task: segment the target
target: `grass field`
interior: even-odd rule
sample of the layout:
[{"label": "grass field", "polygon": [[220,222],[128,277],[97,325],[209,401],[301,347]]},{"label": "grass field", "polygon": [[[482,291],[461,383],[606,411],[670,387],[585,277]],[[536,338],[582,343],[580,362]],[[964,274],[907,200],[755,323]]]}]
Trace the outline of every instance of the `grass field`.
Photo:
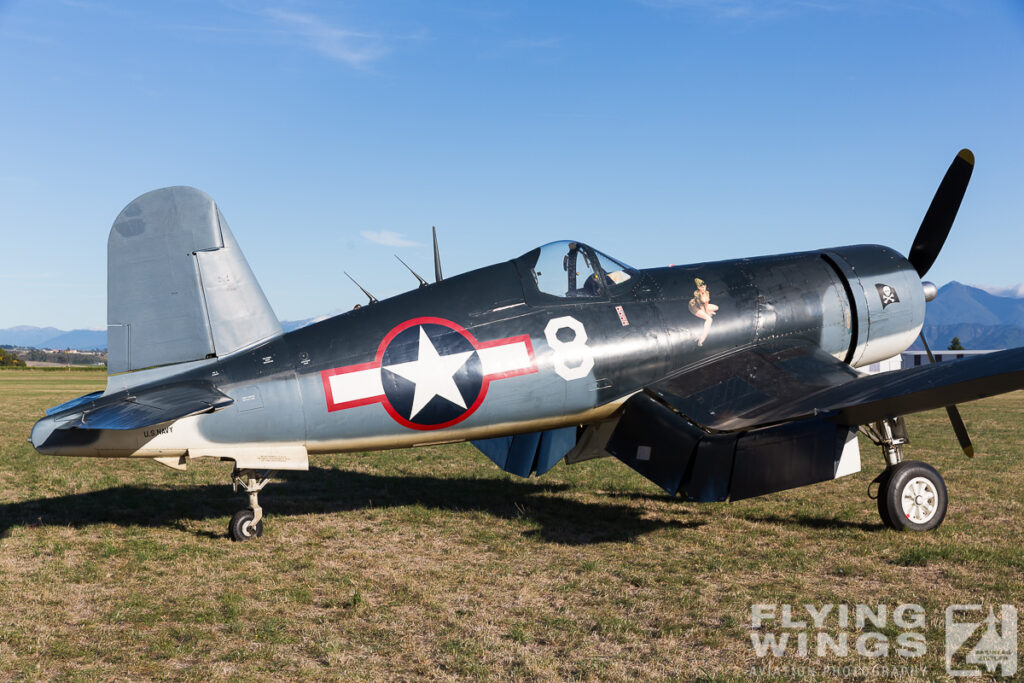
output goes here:
[{"label": "grass field", "polygon": [[[786,678],[795,673],[867,681],[882,671],[824,669],[828,666],[894,666],[893,679],[932,680],[945,677],[943,613],[953,603],[1013,604],[1024,609],[1024,445],[1024,391],[961,407],[979,453],[972,462],[960,455],[942,410],[910,417],[910,458],[932,462],[945,476],[951,497],[946,523],[930,535],[883,530],[866,489],[883,462],[875,446],[862,442],[865,472],[838,481],[733,504],[687,504],[671,499],[612,458],[556,468],[540,479],[522,480],[500,472],[470,445],[315,458],[310,472],[284,475],[260,496],[267,516],[262,540],[233,544],[225,537],[228,518],[246,502],[228,486],[230,465],[200,462],[181,474],[147,461],[70,459],[37,455],[25,438],[45,408],[104,385],[102,374],[0,371],[0,679],[263,679],[286,677],[325,679],[709,679]],[[751,608],[756,602],[801,605],[917,603],[926,610],[926,655],[910,659],[895,654],[896,625],[882,629],[894,642],[888,657],[810,655],[757,658],[751,643]],[[851,648],[860,631],[850,626]]]}]

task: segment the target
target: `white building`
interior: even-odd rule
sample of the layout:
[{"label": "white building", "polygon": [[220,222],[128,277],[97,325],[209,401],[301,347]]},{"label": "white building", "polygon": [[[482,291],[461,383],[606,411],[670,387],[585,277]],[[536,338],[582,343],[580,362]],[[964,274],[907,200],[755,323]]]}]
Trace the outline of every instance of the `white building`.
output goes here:
[{"label": "white building", "polygon": [[858,368],[862,373],[872,374],[901,369],[903,361],[901,356],[897,355],[888,359],[873,363],[865,367]]},{"label": "white building", "polygon": [[[926,351],[908,350],[894,357],[859,368],[860,373],[871,374],[930,364]],[[966,350],[952,351],[946,350],[934,351],[935,362],[949,362],[968,357],[989,353],[997,349],[990,350]]]},{"label": "white building", "polygon": [[[945,350],[932,351],[936,362],[948,362],[978,355],[990,353],[994,351],[994,350],[959,350],[955,351]],[[919,351],[909,350],[901,353],[902,362],[902,366],[906,368],[930,364],[926,351]]]}]

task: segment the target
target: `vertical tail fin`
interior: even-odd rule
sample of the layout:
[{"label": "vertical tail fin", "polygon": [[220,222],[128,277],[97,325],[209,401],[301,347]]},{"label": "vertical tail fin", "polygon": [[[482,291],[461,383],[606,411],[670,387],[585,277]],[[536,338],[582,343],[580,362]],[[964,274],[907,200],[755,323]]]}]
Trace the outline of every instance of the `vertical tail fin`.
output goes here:
[{"label": "vertical tail fin", "polygon": [[108,373],[114,374],[222,356],[283,333],[280,325],[215,202],[206,194],[191,187],[172,187],[152,191],[133,200],[115,220],[108,241]]}]

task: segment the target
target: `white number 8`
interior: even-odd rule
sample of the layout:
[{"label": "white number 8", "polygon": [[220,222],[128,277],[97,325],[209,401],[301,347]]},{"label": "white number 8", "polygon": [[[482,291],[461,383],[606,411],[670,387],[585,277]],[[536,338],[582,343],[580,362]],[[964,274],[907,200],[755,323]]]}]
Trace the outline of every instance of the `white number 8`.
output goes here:
[{"label": "white number 8", "polygon": [[[569,315],[549,320],[544,332],[547,342],[554,351],[553,362],[556,373],[567,381],[584,378],[589,374],[594,365],[593,350],[586,344],[588,336],[582,323]],[[570,341],[563,341],[558,338],[558,332],[564,329],[573,330],[574,336]]]}]

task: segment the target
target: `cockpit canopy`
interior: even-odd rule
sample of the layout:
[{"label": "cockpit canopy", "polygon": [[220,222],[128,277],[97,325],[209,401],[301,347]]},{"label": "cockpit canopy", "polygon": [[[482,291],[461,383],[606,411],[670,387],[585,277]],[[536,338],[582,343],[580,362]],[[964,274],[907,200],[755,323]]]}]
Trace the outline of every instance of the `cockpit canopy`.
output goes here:
[{"label": "cockpit canopy", "polygon": [[631,279],[634,269],[582,243],[573,241],[560,241],[547,244],[539,248],[537,258],[530,271],[540,292],[563,298],[589,298],[606,296],[608,290],[624,283]]}]

